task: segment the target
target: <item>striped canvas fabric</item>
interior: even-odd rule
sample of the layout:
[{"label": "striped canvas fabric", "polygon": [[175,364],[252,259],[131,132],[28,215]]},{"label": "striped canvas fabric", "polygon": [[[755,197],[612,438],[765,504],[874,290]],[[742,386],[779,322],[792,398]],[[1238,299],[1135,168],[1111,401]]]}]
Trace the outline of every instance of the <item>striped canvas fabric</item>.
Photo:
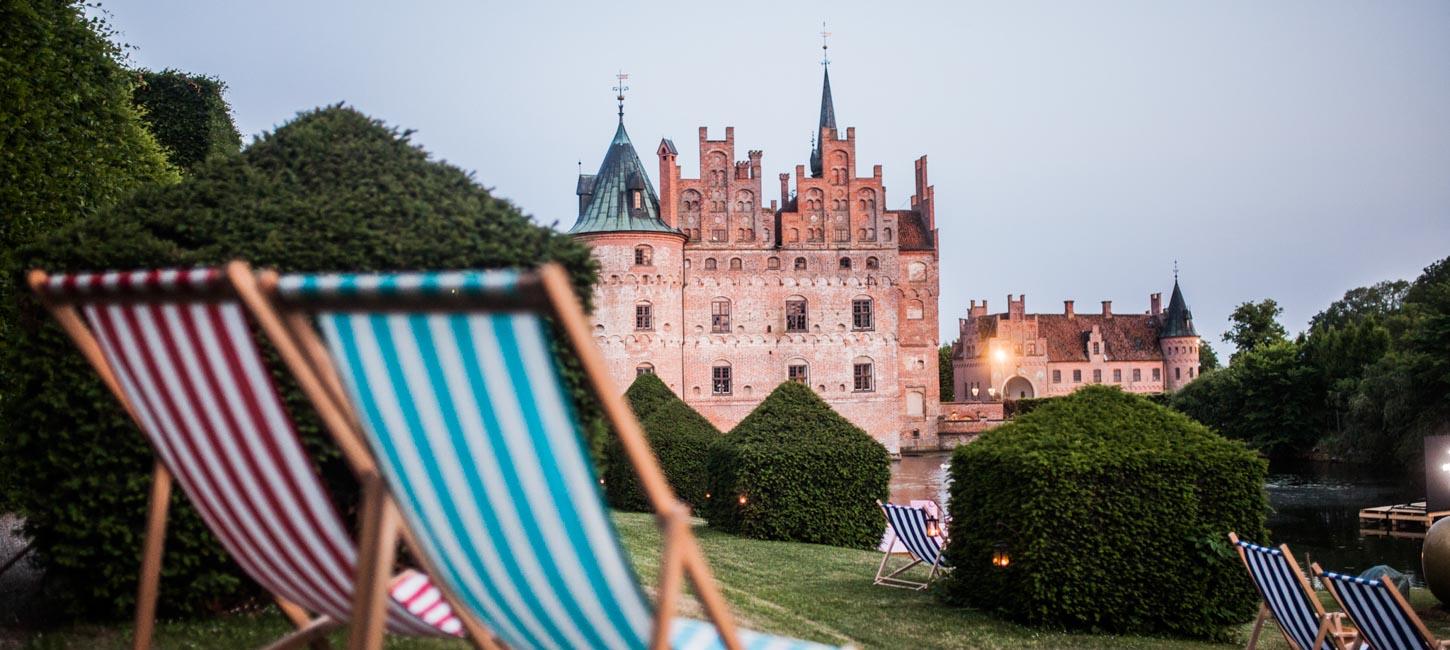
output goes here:
[{"label": "striped canvas fabric", "polygon": [[[571,402],[554,365],[545,324],[537,314],[431,310],[389,311],[319,312],[319,326],[404,518],[451,594],[512,648],[646,648],[653,614],[607,515]],[[278,288],[292,303],[305,305],[307,297],[345,295],[455,292],[513,292],[520,275],[508,271],[378,276],[291,276],[282,278]],[[683,648],[723,648],[711,624],[681,619],[672,626],[672,643]],[[742,635],[749,648],[817,648],[825,646],[750,633]]]},{"label": "striped canvas fabric", "polygon": [[1327,572],[1321,576],[1330,583],[1350,619],[1359,631],[1363,640],[1376,650],[1415,650],[1432,648],[1432,642],[1422,636],[1414,622],[1415,613],[1404,610],[1386,585],[1380,581]]},{"label": "striped canvas fabric", "polygon": [[881,506],[892,529],[897,538],[914,558],[928,565],[946,566],[945,559],[941,557],[942,541],[940,537],[928,535],[928,527],[926,513],[922,508],[896,505],[887,503]]},{"label": "striped canvas fabric", "polygon": [[[238,565],[266,589],[313,612],[349,621],[356,557],[355,545],[314,471],[255,344],[240,305],[234,300],[203,299],[226,285],[220,270],[201,269],[55,276],[49,280],[47,293],[70,297],[78,303],[152,447]],[[387,627],[392,632],[416,635],[461,634],[461,624],[427,578],[415,572],[393,586],[397,598],[389,604]],[[142,292],[167,294],[165,301],[118,300]]]},{"label": "striped canvas fabric", "polygon": [[[1311,648],[1316,637],[1320,622],[1299,577],[1280,549],[1260,546],[1240,540],[1237,544],[1243,549],[1249,569],[1250,577],[1281,628],[1301,648]],[[1317,650],[1333,650],[1333,639],[1326,639]]]}]

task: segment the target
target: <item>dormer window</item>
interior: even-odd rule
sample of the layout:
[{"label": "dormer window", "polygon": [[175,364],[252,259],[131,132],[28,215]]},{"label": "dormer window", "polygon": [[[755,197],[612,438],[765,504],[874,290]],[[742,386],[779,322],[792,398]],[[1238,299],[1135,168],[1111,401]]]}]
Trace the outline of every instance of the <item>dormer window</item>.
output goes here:
[{"label": "dormer window", "polygon": [[635,189],[630,191],[630,201],[632,209],[638,209],[642,208],[642,190]]}]

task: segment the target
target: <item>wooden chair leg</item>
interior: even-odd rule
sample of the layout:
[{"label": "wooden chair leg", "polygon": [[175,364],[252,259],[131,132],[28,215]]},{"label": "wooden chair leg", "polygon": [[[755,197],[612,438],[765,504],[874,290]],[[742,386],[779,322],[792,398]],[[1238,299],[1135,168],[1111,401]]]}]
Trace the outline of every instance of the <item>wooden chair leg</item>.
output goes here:
[{"label": "wooden chair leg", "polygon": [[1255,650],[1259,636],[1268,613],[1268,609],[1266,603],[1261,602],[1261,604],[1247,645],[1245,650]]},{"label": "wooden chair leg", "polygon": [[359,540],[359,557],[353,602],[353,618],[349,641],[349,650],[375,650],[381,647],[385,630],[387,589],[398,540],[399,516],[387,493],[380,476],[375,473],[364,474],[361,530]]},{"label": "wooden chair leg", "polygon": [[661,516],[663,543],[658,598],[650,646],[652,650],[667,650],[670,646],[670,629],[682,590],[685,564],[682,541],[688,534],[688,515],[682,504],[675,511]]},{"label": "wooden chair leg", "polygon": [[145,650],[151,646],[154,630],[156,606],[172,478],[169,472],[158,458],[154,465],[145,536],[143,542],[142,565],[139,577],[135,624],[132,648],[136,650]]},{"label": "wooden chair leg", "polygon": [[[313,619],[305,609],[298,605],[279,596],[274,596],[275,602],[284,615],[293,625],[296,631],[304,631],[318,622]],[[324,637],[319,636],[311,641],[310,646],[313,650],[331,650],[331,643]]]}]

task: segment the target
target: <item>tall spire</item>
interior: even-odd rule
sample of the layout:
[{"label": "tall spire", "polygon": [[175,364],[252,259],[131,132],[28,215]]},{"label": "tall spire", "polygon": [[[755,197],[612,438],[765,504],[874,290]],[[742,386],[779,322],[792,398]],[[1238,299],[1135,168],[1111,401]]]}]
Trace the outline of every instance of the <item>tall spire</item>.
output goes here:
[{"label": "tall spire", "polygon": [[[823,21],[821,30],[823,57],[821,63],[823,67],[823,88],[818,129],[836,128],[836,123],[829,78],[828,38],[832,34],[825,30],[825,25]],[[812,177],[821,177],[823,172],[822,163],[821,144],[818,142],[813,144],[811,159]]]}]

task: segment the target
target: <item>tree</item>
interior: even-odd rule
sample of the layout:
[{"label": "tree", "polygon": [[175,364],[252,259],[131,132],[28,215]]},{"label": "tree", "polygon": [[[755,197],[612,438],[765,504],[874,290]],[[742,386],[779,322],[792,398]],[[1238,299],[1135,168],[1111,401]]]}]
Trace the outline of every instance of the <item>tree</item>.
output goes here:
[{"label": "tree", "polygon": [[140,110],[147,127],[165,149],[171,162],[186,172],[191,172],[210,156],[235,154],[241,150],[241,137],[233,122],[230,109],[223,96],[226,89],[225,83],[214,77],[168,69],[160,72],[144,71],[139,73],[140,83],[134,91],[133,100]]},{"label": "tree", "polygon": [[1338,327],[1368,319],[1381,319],[1399,311],[1411,284],[1403,280],[1386,280],[1367,287],[1360,287],[1347,291],[1342,299],[1336,301],[1310,319],[1310,330],[1331,327]]},{"label": "tree", "polygon": [[1199,373],[1215,370],[1221,367],[1221,363],[1216,352],[1207,340],[1201,340],[1199,350]]},{"label": "tree", "polygon": [[1230,330],[1223,335],[1223,340],[1234,344],[1237,348],[1232,358],[1237,359],[1238,355],[1252,350],[1262,345],[1287,341],[1287,331],[1276,321],[1282,310],[1273,299],[1267,299],[1257,302],[1245,302],[1236,307],[1230,316],[1231,325]]},{"label": "tree", "polygon": [[1265,344],[1237,356],[1233,364],[1219,371],[1205,374],[1173,395],[1172,405],[1228,437],[1242,440],[1271,455],[1293,455],[1309,450],[1317,444],[1324,429],[1323,404],[1324,389],[1316,369],[1303,361],[1300,345],[1287,340]]},{"label": "tree", "polygon": [[[694,507],[702,506],[707,489],[708,472],[706,466],[710,446],[721,434],[708,420],[678,397],[655,374],[641,374],[626,391],[626,397],[639,422],[667,480],[679,498]],[[617,435],[612,435],[605,448],[603,466],[606,497],[611,507],[623,510],[649,511],[653,509],[639,482],[635,468]]]},{"label": "tree", "polygon": [[952,344],[944,345],[939,348],[939,379],[940,401],[945,402],[955,401],[954,388],[954,369],[952,363],[952,352],[956,342]]}]

